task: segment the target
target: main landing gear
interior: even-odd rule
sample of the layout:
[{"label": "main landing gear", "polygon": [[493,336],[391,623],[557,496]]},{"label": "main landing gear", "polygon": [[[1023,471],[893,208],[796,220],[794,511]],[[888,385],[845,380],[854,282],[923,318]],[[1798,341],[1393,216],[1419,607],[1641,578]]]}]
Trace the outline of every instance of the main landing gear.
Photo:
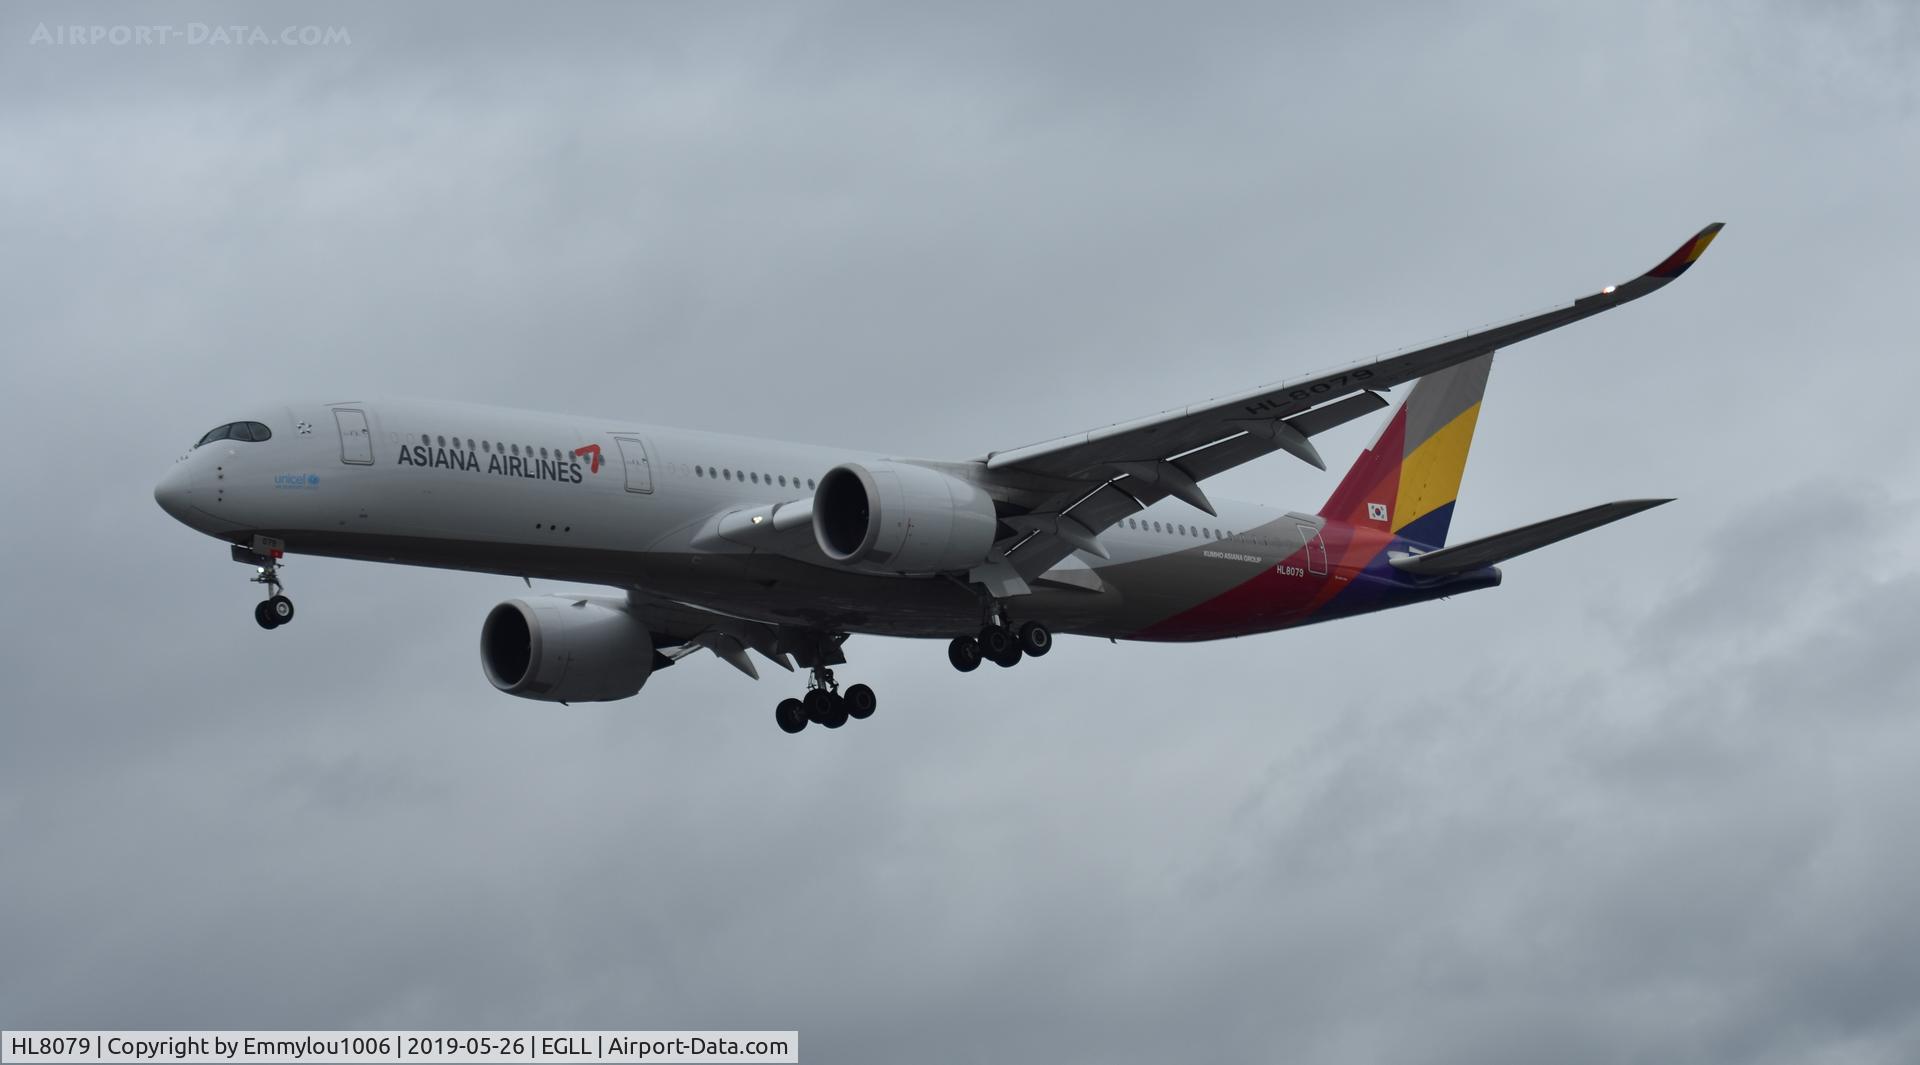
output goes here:
[{"label": "main landing gear", "polygon": [[776,721],[784,732],[791,734],[801,732],[810,721],[829,729],[839,729],[849,720],[864,720],[873,714],[877,706],[877,699],[872,689],[864,684],[854,684],[842,691],[835,680],[831,669],[820,664],[812,667],[808,693],[801,699],[789,698],[781,701],[776,708]]},{"label": "main landing gear", "polygon": [[1004,668],[1014,666],[1025,657],[1042,657],[1052,649],[1052,637],[1049,629],[1037,622],[1027,622],[1014,631],[997,621],[984,626],[977,636],[955,638],[948,646],[949,662],[960,672],[971,672],[984,661],[991,661]]},{"label": "main landing gear", "polygon": [[257,572],[250,582],[266,586],[268,597],[254,607],[254,618],[261,628],[270,630],[290,622],[296,614],[291,600],[283,594],[278,571],[279,552],[261,553],[237,546],[233,548],[233,560],[256,566]]}]

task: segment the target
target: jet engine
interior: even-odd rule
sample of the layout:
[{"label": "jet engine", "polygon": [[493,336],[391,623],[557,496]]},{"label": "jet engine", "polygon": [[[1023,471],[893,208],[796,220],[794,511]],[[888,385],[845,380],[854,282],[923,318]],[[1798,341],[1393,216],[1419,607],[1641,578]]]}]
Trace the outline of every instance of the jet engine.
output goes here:
[{"label": "jet engine", "polygon": [[481,633],[482,666],[489,681],[500,691],[523,698],[562,702],[619,700],[637,694],[653,671],[656,653],[648,630],[624,608],[624,601],[605,597],[550,595],[503,601],[488,614]]},{"label": "jet engine", "polygon": [[997,516],[992,498],[975,485],[923,466],[894,462],[845,463],[830,470],[820,480],[813,500],[812,521],[819,549],[834,561],[848,564],[865,563],[895,572],[930,572],[963,569],[983,563],[996,537]]}]

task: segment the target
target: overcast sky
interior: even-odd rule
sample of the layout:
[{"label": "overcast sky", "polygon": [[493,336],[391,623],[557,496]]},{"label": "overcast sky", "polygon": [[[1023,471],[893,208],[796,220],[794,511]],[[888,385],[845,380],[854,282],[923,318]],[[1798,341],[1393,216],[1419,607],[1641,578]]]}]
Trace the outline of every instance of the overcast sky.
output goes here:
[{"label": "overcast sky", "polygon": [[[0,210],[6,609],[0,613],[0,1025],[22,1027],[798,1028],[807,1062],[1911,1062],[1920,1059],[1920,568],[1913,295],[1920,286],[1920,10],[1907,3],[1424,4],[827,5],[4,7],[0,20]],[[965,458],[1366,356],[1555,304],[1640,273],[1708,221],[1729,226],[1695,270],[1654,297],[1499,355],[1453,529],[1467,538],[1606,499],[1673,494],[1680,502],[1508,565],[1502,589],[1295,632],[1189,647],[1064,640],[1047,660],[957,676],[936,643],[854,638],[842,676],[877,688],[879,714],[835,733],[780,734],[770,708],[802,682],[777,670],[757,684],[702,654],[624,703],[561,708],[498,695],[477,665],[478,625],[517,580],[298,558],[285,568],[299,623],[269,634],[253,625],[247,572],[152,504],[151,485],[198,434],[281,396],[420,395],[609,415],[907,454]],[[39,25],[122,25],[343,26],[336,46],[35,44]],[[1221,477],[1211,493],[1312,509],[1336,479],[1278,455]],[[1342,468],[1374,427],[1364,421],[1324,438]]]}]

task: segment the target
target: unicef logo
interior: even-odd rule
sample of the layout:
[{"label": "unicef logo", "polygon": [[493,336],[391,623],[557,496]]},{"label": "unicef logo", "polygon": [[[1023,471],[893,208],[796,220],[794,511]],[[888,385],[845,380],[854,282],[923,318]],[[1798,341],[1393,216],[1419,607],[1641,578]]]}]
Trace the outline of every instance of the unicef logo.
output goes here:
[{"label": "unicef logo", "polygon": [[317,474],[309,473],[284,473],[274,475],[273,480],[274,486],[279,489],[306,490],[317,489],[321,480]]},{"label": "unicef logo", "polygon": [[320,479],[317,474],[309,474],[306,479],[306,483],[311,487],[318,486]]}]

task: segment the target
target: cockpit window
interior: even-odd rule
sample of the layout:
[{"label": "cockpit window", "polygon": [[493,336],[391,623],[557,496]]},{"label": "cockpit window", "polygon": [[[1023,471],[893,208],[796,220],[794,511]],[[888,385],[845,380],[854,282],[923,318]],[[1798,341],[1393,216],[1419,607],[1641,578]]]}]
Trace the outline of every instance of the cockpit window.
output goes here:
[{"label": "cockpit window", "polygon": [[209,443],[225,439],[247,442],[264,442],[271,438],[271,430],[265,424],[257,422],[234,422],[220,426],[206,433],[196,444],[196,448]]}]

